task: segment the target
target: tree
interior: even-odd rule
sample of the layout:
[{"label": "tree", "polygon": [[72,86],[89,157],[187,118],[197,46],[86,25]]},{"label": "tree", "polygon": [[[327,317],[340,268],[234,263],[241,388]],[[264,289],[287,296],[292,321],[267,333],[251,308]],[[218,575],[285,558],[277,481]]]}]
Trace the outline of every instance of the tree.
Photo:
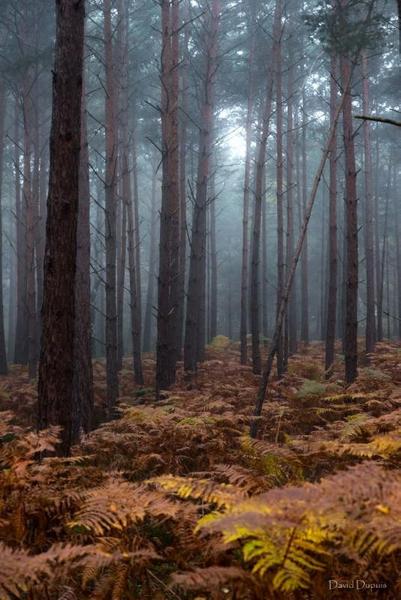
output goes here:
[{"label": "tree", "polygon": [[178,114],[179,92],[179,0],[161,0],[162,20],[162,40],[161,63],[162,96],[161,107],[162,131],[162,168],[163,166],[161,211],[160,220],[160,240],[157,323],[158,327],[156,377],[156,387],[158,391],[169,388],[175,381],[177,356],[179,301],[180,236],[179,219],[180,210],[179,185],[179,129]]},{"label": "tree", "polygon": [[67,456],[73,442],[73,396],[75,307],[75,289],[79,195],[80,150],[81,136],[81,109],[85,7],[83,0],[58,0],[56,4],[57,23],[56,46],[53,81],[53,110],[50,143],[50,174],[47,207],[46,240],[44,275],[44,293],[42,315],[42,340],[39,369],[38,392],[38,426],[42,429],[54,424],[62,426],[60,451]]},{"label": "tree", "polygon": [[205,342],[206,246],[206,217],[208,198],[208,185],[210,176],[214,117],[215,81],[218,64],[218,42],[220,11],[220,0],[213,0],[211,5],[206,11],[205,34],[205,55],[204,70],[202,78],[202,90],[197,173],[196,190],[193,213],[187,303],[187,309],[184,350],[184,367],[186,371],[196,372],[198,360],[202,360]]}]

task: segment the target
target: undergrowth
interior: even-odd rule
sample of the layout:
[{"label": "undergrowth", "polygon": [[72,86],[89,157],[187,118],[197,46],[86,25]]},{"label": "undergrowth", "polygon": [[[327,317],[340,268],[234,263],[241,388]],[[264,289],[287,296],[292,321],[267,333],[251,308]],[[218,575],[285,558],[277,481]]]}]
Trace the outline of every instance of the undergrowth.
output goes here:
[{"label": "undergrowth", "polygon": [[[320,345],[314,344],[293,359],[288,374],[281,380],[273,381],[260,423],[260,439],[254,441],[247,435],[258,380],[249,367],[239,367],[237,346],[216,339],[195,379],[188,383],[181,374],[177,384],[160,403],[155,401],[152,384],[154,364],[150,355],[145,360],[145,387],[135,387],[128,365],[121,372],[120,418],[100,425],[64,460],[53,455],[59,433],[56,427],[37,434],[32,426],[36,401],[34,386],[26,382],[26,373],[19,367],[0,382],[0,596],[3,600],[102,600],[221,599],[240,600],[345,598],[340,586],[329,591],[330,582],[355,582],[350,598],[401,598],[401,373],[400,348],[382,343],[354,385],[346,387],[340,377],[340,364],[326,382]],[[96,413],[99,424],[103,420],[105,381],[104,365],[99,361],[94,366],[96,381]]]}]

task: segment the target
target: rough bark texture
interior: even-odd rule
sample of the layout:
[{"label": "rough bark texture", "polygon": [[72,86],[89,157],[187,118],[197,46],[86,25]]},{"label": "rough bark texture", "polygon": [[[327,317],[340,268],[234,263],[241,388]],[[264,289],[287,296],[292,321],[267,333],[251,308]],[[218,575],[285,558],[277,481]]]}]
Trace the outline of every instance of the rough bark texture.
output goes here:
[{"label": "rough bark texture", "polygon": [[[357,350],[357,332],[358,328],[357,315],[358,285],[358,239],[357,206],[356,173],[354,142],[352,119],[352,98],[350,89],[346,91],[343,109],[343,123],[346,179],[346,240],[347,244],[346,253],[346,295],[345,302],[346,306],[344,347],[345,357],[345,379],[347,383],[352,383],[357,376],[357,365],[358,361]],[[340,57],[342,86],[349,79],[351,70],[350,61],[347,57]]]},{"label": "rough bark texture", "polygon": [[89,174],[89,163],[87,133],[85,91],[83,87],[81,117],[81,145],[79,183],[79,202],[77,236],[77,246],[75,292],[76,304],[75,329],[74,386],[74,437],[77,438],[81,428],[87,433],[91,430],[94,400],[93,389],[93,377],[91,347],[92,342],[91,311],[90,258],[90,197]]},{"label": "rough bark texture", "polygon": [[53,80],[53,110],[50,143],[50,174],[47,210],[46,243],[44,273],[44,297],[42,313],[42,343],[39,370],[38,395],[38,428],[44,428],[54,423],[62,427],[61,452],[68,455],[73,439],[73,382],[74,360],[75,294],[78,207],[79,201],[79,185],[83,51],[85,8],[83,0],[57,0],[57,24],[56,51]]},{"label": "rough bark texture", "polygon": [[[331,373],[334,360],[336,329],[337,301],[337,280],[338,276],[337,237],[337,145],[336,135],[333,138],[330,156],[329,211],[329,272],[326,331],[325,366],[327,377],[329,377]],[[336,111],[338,89],[336,76],[337,70],[337,61],[333,55],[331,62],[330,101],[330,117],[331,123],[333,123]]]},{"label": "rough bark texture", "polygon": [[161,67],[162,91],[161,113],[162,123],[162,164],[163,168],[161,214],[160,219],[160,239],[157,323],[158,327],[156,377],[156,391],[167,389],[175,382],[176,370],[178,334],[178,323],[180,244],[179,218],[180,210],[179,187],[179,130],[178,117],[179,85],[178,70],[179,56],[178,35],[179,9],[178,0],[161,0],[162,20],[162,44]]}]

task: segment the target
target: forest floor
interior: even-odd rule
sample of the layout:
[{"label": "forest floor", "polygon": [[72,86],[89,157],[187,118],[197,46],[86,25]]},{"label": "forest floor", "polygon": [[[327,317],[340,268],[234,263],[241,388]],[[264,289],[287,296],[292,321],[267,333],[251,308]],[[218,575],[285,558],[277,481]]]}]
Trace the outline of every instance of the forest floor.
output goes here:
[{"label": "forest floor", "polygon": [[33,430],[37,394],[24,369],[12,366],[10,376],[0,379],[0,512],[0,599],[90,600],[233,599],[330,598],[401,598],[400,558],[401,554],[401,345],[381,342],[353,386],[346,387],[342,378],[343,364],[339,355],[332,378],[325,380],[322,345],[315,342],[290,359],[288,374],[272,382],[260,422],[258,441],[250,438],[248,432],[259,379],[249,367],[239,366],[239,346],[219,337],[195,377],[190,382],[180,370],[177,384],[157,403],[154,394],[154,357],[144,356],[145,386],[135,386],[130,361],[126,359],[120,378],[119,418],[104,424],[105,370],[103,361],[94,362],[97,429],[85,437],[68,460],[50,455],[58,436],[57,427],[38,434]]}]

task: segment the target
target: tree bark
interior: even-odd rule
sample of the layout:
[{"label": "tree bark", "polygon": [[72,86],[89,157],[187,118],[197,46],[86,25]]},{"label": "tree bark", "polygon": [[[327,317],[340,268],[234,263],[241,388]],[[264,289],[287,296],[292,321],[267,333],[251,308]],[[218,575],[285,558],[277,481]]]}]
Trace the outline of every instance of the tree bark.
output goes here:
[{"label": "tree bark", "polygon": [[248,88],[247,107],[246,130],[246,144],[245,163],[244,182],[243,205],[242,230],[242,254],[241,277],[241,299],[240,332],[240,363],[246,366],[248,358],[248,345],[247,341],[248,321],[248,298],[249,292],[248,283],[249,275],[248,271],[249,263],[249,207],[250,195],[251,161],[252,125],[253,121],[255,77],[254,70],[254,58],[256,45],[255,24],[255,15],[254,4],[252,1],[251,8],[251,21],[249,29],[250,41],[248,60]]},{"label": "tree bark", "polygon": [[116,104],[115,89],[116,83],[114,74],[111,5],[111,0],[103,0],[104,24],[105,74],[106,78],[105,87],[106,92],[105,105],[105,135],[106,157],[105,192],[105,236],[106,258],[106,306],[105,329],[106,351],[106,382],[107,386],[106,399],[108,416],[112,417],[119,392],[117,354],[118,343],[117,336],[116,272],[116,196],[117,154],[116,123]]},{"label": "tree bark", "polygon": [[6,93],[4,84],[0,81],[0,375],[5,375],[8,373],[4,321],[3,285],[3,235],[2,212],[3,168],[4,164],[3,165],[5,134],[6,98]]},{"label": "tree bark", "polygon": [[[366,352],[369,354],[374,351],[376,338],[375,299],[374,270],[374,234],[373,211],[372,172],[372,155],[370,131],[370,124],[366,119],[363,123],[364,147],[365,193],[365,253],[366,275]],[[363,81],[362,88],[363,92],[362,97],[364,114],[369,113],[369,90],[368,67],[368,59],[365,50],[362,53],[362,73]]]},{"label": "tree bark", "polygon": [[[337,142],[336,135],[334,135],[330,152],[329,215],[329,274],[326,331],[325,364],[326,376],[330,378],[334,361],[335,351],[337,304],[338,261],[337,250],[337,190]],[[330,120],[332,125],[334,120],[336,111],[338,89],[337,82],[337,61],[334,54],[331,59],[330,82]]]},{"label": "tree bark", "polygon": [[175,382],[176,372],[178,333],[180,242],[179,217],[180,210],[179,185],[179,127],[178,122],[179,80],[178,76],[179,52],[178,36],[179,10],[178,0],[161,0],[162,20],[162,42],[161,65],[162,93],[161,109],[162,131],[162,164],[163,170],[160,227],[159,277],[158,290],[157,341],[156,388],[158,395],[160,390],[167,389]]},{"label": "tree bark", "polygon": [[208,183],[210,172],[210,162],[212,151],[212,142],[214,114],[214,93],[217,64],[219,22],[220,14],[220,0],[213,0],[207,16],[206,33],[205,62],[201,106],[201,118],[198,159],[197,180],[192,223],[191,250],[190,259],[184,353],[184,367],[186,371],[196,372],[197,364],[203,357],[205,341],[205,296],[206,274],[206,222]]},{"label": "tree bark", "polygon": [[267,74],[260,135],[257,148],[255,174],[255,200],[253,226],[250,285],[250,313],[252,340],[252,358],[253,372],[258,375],[261,371],[260,338],[260,248],[262,211],[262,205],[264,197],[265,183],[265,170],[266,152],[272,108],[274,69],[278,69],[280,54],[282,10],[282,0],[277,0],[275,10],[273,29],[273,38],[270,64]]},{"label": "tree bark", "polygon": [[[358,328],[357,313],[358,289],[358,238],[356,173],[353,126],[352,121],[352,101],[351,90],[347,89],[343,107],[343,123],[345,158],[346,180],[346,240],[347,244],[346,253],[346,295],[345,302],[346,306],[344,347],[345,355],[345,379],[347,383],[352,383],[357,377],[358,356],[357,349],[357,332]],[[351,69],[350,60],[343,55],[340,59],[342,86],[345,90],[345,82],[349,80]]]},{"label": "tree bark", "polygon": [[57,19],[56,50],[53,79],[53,110],[50,143],[50,176],[47,209],[46,242],[44,274],[44,296],[42,314],[42,339],[38,387],[38,426],[42,429],[54,424],[61,426],[61,452],[67,456],[73,442],[73,397],[75,305],[75,290],[79,188],[83,54],[85,8],[83,0],[60,0],[56,3]]}]

